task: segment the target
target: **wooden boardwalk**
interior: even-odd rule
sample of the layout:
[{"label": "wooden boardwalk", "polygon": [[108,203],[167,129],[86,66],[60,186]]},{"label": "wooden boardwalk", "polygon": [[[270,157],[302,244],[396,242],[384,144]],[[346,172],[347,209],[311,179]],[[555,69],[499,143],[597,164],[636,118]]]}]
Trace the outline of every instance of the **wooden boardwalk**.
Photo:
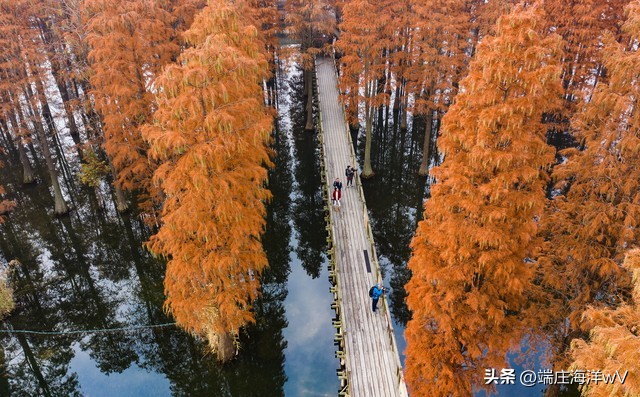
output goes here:
[{"label": "wooden boardwalk", "polygon": [[380,299],[377,313],[372,312],[368,289],[381,278],[363,193],[359,178],[355,178],[356,187],[346,187],[345,169],[347,165],[356,166],[355,156],[342,105],[338,102],[337,77],[333,58],[316,58],[316,78],[319,103],[320,135],[323,152],[325,199],[329,197],[331,186],[337,176],[343,183],[341,206],[339,212],[330,207],[327,218],[329,235],[332,289],[337,320],[335,320],[337,353],[342,369],[337,372],[341,382],[340,396],[365,397],[379,397],[408,396],[404,380],[386,299]]}]

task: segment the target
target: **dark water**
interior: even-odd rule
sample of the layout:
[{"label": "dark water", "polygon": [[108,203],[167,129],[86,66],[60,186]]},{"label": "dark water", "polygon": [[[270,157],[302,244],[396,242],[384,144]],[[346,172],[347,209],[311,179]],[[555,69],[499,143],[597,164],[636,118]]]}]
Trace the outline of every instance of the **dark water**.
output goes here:
[{"label": "dark water", "polygon": [[[13,332],[0,335],[0,396],[334,396],[338,387],[334,352],[328,279],[317,145],[313,136],[304,132],[300,73],[293,67],[283,68],[279,76],[281,114],[274,140],[275,168],[269,172],[269,185],[274,197],[268,208],[268,220],[264,241],[270,267],[263,277],[263,295],[255,303],[256,323],[247,327],[240,336],[241,348],[237,358],[225,366],[217,364],[201,341],[186,334],[173,326],[138,331],[37,336]],[[68,217],[53,218],[48,211],[54,204],[45,183],[23,188],[17,184],[14,170],[9,163],[2,171],[0,180],[20,206],[0,229],[0,266],[16,258],[23,264],[14,269],[12,276],[17,307],[0,329],[54,331],[109,329],[173,322],[162,310],[164,263],[153,258],[142,246],[149,233],[134,216],[121,216],[114,210],[111,197],[103,185],[97,195],[90,189],[74,185],[72,175],[77,165],[71,164],[65,192],[74,209]]]}]

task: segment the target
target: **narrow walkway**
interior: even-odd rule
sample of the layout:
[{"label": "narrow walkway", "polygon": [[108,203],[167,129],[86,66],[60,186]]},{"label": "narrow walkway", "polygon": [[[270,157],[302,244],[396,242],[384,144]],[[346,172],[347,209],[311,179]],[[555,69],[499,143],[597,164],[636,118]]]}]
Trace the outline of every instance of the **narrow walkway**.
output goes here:
[{"label": "narrow walkway", "polygon": [[321,140],[323,147],[325,182],[328,194],[336,177],[343,181],[341,210],[330,209],[329,224],[332,245],[331,250],[332,258],[335,306],[339,318],[334,324],[337,330],[336,339],[340,349],[336,354],[344,368],[338,374],[342,381],[341,396],[362,397],[379,397],[408,396],[404,380],[386,299],[379,300],[377,314],[371,311],[371,300],[368,294],[369,288],[381,278],[362,188],[357,177],[355,187],[346,187],[345,169],[347,165],[356,166],[355,157],[342,106],[338,99],[337,77],[333,58],[320,58],[316,59],[316,74],[320,113]]}]

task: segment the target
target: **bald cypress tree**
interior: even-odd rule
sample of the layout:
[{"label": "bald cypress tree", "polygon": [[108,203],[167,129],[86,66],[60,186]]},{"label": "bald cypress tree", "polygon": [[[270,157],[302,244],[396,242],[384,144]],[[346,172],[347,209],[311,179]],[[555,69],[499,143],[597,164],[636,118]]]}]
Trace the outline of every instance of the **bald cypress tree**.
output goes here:
[{"label": "bald cypress tree", "polygon": [[622,383],[619,378],[612,384],[598,383],[592,382],[583,386],[581,390],[584,397],[635,396],[640,395],[640,360],[638,360],[638,351],[640,351],[640,250],[635,249],[628,252],[623,264],[626,271],[632,275],[633,281],[632,299],[615,309],[591,306],[585,311],[583,317],[586,326],[591,329],[588,341],[579,338],[572,341],[570,355],[572,362],[570,367],[574,369],[597,369],[606,374],[613,374],[617,371],[626,380]]},{"label": "bald cypress tree", "polygon": [[[583,105],[571,121],[572,131],[580,143],[580,147],[562,151],[565,161],[554,169],[555,191],[547,216],[543,218],[543,235],[547,241],[543,248],[539,263],[543,264],[542,280],[559,298],[553,311],[556,321],[570,319],[569,326],[554,327],[552,331],[557,367],[566,367],[566,353],[570,342],[582,333],[581,319],[588,304],[615,308],[629,288],[629,275],[621,267],[625,252],[640,239],[640,234],[636,226],[640,218],[640,120],[638,109],[640,64],[640,55],[636,46],[627,47],[617,42],[614,34],[608,33],[604,36],[603,62],[608,72],[608,82],[599,83],[590,102]],[[622,28],[634,43],[640,38],[640,4],[635,0],[627,9],[628,18]]]},{"label": "bald cypress tree", "polygon": [[554,161],[554,150],[545,143],[546,128],[542,121],[543,113],[558,106],[560,95],[559,72],[560,38],[556,36],[543,37],[539,33],[542,16],[540,8],[519,6],[511,14],[499,18],[495,32],[481,41],[467,77],[461,81],[459,93],[444,119],[439,146],[445,157],[444,162],[432,171],[437,182],[432,188],[432,198],[426,202],[424,216],[411,243],[413,254],[408,265],[413,274],[407,286],[407,304],[414,314],[406,329],[407,346],[406,377],[412,396],[470,396],[474,387],[483,387],[482,376],[484,368],[505,367],[505,352],[520,340],[529,318],[530,298],[539,292],[533,283],[536,265],[529,259],[537,242],[538,218],[542,213],[545,203],[545,186],[548,180],[547,169]]},{"label": "bald cypress tree", "polygon": [[305,96],[306,118],[305,130],[314,130],[313,117],[313,82],[314,58],[321,50],[316,42],[322,35],[329,37],[334,33],[336,24],[335,17],[331,11],[330,1],[325,0],[292,0],[286,2],[286,21],[289,26],[288,30],[300,41],[301,61],[301,65],[304,71]]},{"label": "bald cypress tree", "polygon": [[565,44],[562,75],[564,106],[561,113],[557,115],[560,130],[566,130],[570,120],[576,111],[580,109],[581,102],[590,100],[596,86],[605,76],[605,69],[602,59],[606,54],[602,49],[602,36],[605,31],[609,31],[616,36],[620,36],[623,17],[623,7],[630,1],[626,0],[569,0],[565,1],[547,1],[543,3],[548,15],[546,23],[548,29],[562,36]]},{"label": "bald cypress tree", "polygon": [[[139,205],[145,212],[154,212],[161,202],[160,192],[150,181],[156,165],[147,159],[148,146],[141,137],[140,128],[150,120],[155,107],[153,90],[151,84],[163,66],[176,58],[179,48],[176,36],[178,32],[172,28],[173,17],[167,9],[170,4],[155,0],[150,1],[130,0],[87,0],[84,4],[89,33],[87,39],[91,47],[90,52],[92,93],[98,110],[102,115],[104,136],[102,144],[115,171],[115,183],[124,190],[139,192]],[[126,208],[123,203],[119,203],[122,210]]]},{"label": "bald cypress tree", "polygon": [[210,0],[185,34],[188,45],[176,64],[169,66],[156,81],[159,88],[158,105],[153,126],[144,128],[144,136],[151,148],[150,155],[160,164],[153,177],[166,196],[162,213],[163,224],[157,234],[151,237],[148,246],[151,251],[169,258],[165,281],[166,307],[181,327],[193,333],[207,338],[211,347],[223,361],[233,355],[233,338],[242,326],[253,320],[249,304],[257,296],[259,287],[258,277],[267,264],[260,240],[265,224],[265,201],[271,196],[265,186],[267,172],[265,166],[270,164],[268,147],[273,119],[265,107],[262,84],[269,73],[264,43],[248,17],[247,4],[243,2],[232,3],[225,0]]},{"label": "bald cypress tree", "polygon": [[[55,155],[51,151],[52,146],[60,159],[63,155],[57,144],[57,132],[45,90],[46,72],[46,65],[41,34],[32,23],[38,4],[24,0],[12,1],[0,1],[0,9],[3,20],[0,36],[3,52],[0,56],[0,88],[2,99],[2,106],[11,121],[13,134],[19,152],[24,151],[23,142],[29,140],[29,131],[33,132],[47,167],[54,200],[54,213],[58,215],[66,214],[69,210],[64,198],[60,184]],[[24,152],[20,154],[23,166],[25,183],[34,180],[29,174],[29,161]],[[49,140],[55,142],[51,146]]]},{"label": "bald cypress tree", "polygon": [[468,54],[466,50],[471,27],[471,10],[466,0],[414,0],[413,9],[416,14],[415,22],[416,28],[413,33],[414,56],[417,58],[407,72],[411,90],[416,90],[414,111],[425,118],[425,134],[423,146],[423,155],[419,171],[420,175],[427,175],[431,156],[430,149],[434,131],[433,126],[441,116],[445,114],[457,91],[458,83],[467,70]]},{"label": "bald cypress tree", "polygon": [[394,29],[398,28],[391,20],[390,2],[386,0],[354,0],[345,3],[342,9],[341,35],[336,44],[339,50],[344,54],[341,60],[341,67],[339,84],[348,105],[347,111],[350,125],[358,125],[358,108],[362,103],[364,108],[365,142],[364,164],[361,176],[366,178],[374,175],[371,160],[372,139],[375,115],[380,106],[389,104],[389,94],[379,85],[385,74],[387,51],[391,48]]},{"label": "bald cypress tree", "polygon": [[597,369],[606,374],[614,374],[617,370],[621,376],[626,378],[622,383],[619,378],[612,384],[592,382],[581,387],[582,395],[586,397],[633,396],[640,395],[640,362],[637,357],[640,349],[640,250],[635,249],[628,252],[622,267],[633,277],[633,290],[630,302],[624,303],[615,309],[603,307],[591,306],[583,313],[583,320],[586,326],[591,329],[588,340],[574,339],[571,344],[570,358],[572,362],[570,368],[583,370],[588,369]]}]

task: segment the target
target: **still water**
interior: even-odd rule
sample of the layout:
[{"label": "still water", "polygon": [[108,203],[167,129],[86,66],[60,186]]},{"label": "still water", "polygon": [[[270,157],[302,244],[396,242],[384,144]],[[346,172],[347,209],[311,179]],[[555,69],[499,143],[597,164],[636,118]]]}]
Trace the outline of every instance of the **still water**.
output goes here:
[{"label": "still water", "polygon": [[[304,131],[301,74],[294,64],[281,65],[278,75],[279,97],[279,116],[273,142],[275,168],[269,172],[269,185],[274,197],[268,207],[268,219],[264,241],[270,267],[263,277],[263,294],[255,304],[256,322],[245,329],[240,336],[241,348],[236,359],[225,365],[217,364],[202,342],[172,326],[123,332],[65,334],[66,331],[107,329],[174,322],[162,311],[164,263],[153,258],[142,246],[150,234],[133,215],[118,215],[106,188],[94,190],[76,185],[73,176],[78,164],[69,163],[64,192],[74,209],[68,217],[51,217],[52,199],[44,182],[26,188],[19,185],[9,165],[2,172],[2,182],[18,204],[8,223],[0,227],[0,265],[17,258],[21,264],[12,271],[17,309],[0,327],[9,333],[0,335],[0,396],[335,396],[338,386],[334,353],[330,285],[327,272],[326,244],[317,143],[313,135]],[[35,336],[14,332],[18,330],[57,331],[60,335]]]}]

